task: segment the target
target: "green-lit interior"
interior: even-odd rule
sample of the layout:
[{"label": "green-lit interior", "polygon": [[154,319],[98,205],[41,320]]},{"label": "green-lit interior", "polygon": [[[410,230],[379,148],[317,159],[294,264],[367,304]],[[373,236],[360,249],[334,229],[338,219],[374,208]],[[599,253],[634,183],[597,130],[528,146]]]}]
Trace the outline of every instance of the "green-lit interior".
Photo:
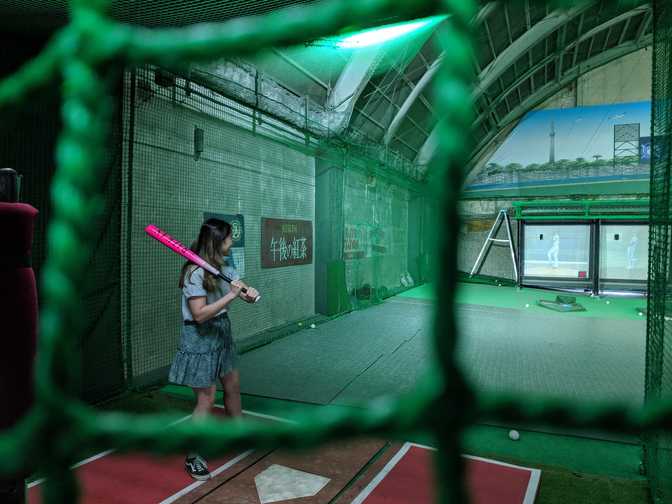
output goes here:
[{"label": "green-lit interior", "polygon": [[[468,134],[479,111],[473,109],[475,19],[483,6],[471,1],[335,1],[270,13],[252,21],[152,29],[121,23],[107,17],[105,1],[72,1],[72,20],[54,36],[38,56],[0,81],[0,110],[15,114],[47,85],[62,81],[62,96],[37,103],[63,123],[51,128],[56,169],[40,182],[34,172],[26,185],[50,190],[48,220],[36,237],[41,252],[34,268],[40,274],[39,352],[36,366],[36,404],[13,429],[0,433],[0,475],[28,471],[44,478],[44,502],[76,502],[81,492],[75,473],[67,468],[86,455],[114,447],[123,452],[180,453],[195,448],[207,456],[240,448],[314,447],[344,437],[379,436],[397,440],[417,440],[438,447],[439,502],[467,502],[462,452],[539,465],[549,473],[538,502],[598,502],[620,493],[624,503],[663,502],[672,497],[669,429],[672,410],[668,364],[669,154],[651,162],[651,180],[583,181],[462,189],[479,139]],[[285,399],[256,391],[283,385],[271,373],[248,380],[243,407],[294,419],[297,424],[267,425],[248,421],[223,426],[215,419],[164,427],[189,409],[189,390],[165,384],[166,369],[180,322],[176,305],[175,273],[182,261],[142,236],[141,226],[153,221],[188,242],[196,233],[204,212],[245,215],[250,282],[258,282],[266,303],[274,309],[255,313],[248,305],[231,309],[244,337],[243,359],[274,368],[273,355],[289,359],[318,376],[316,350],[320,345],[305,336],[312,322],[319,332],[343,323],[344,333],[370,323],[370,334],[396,327],[374,321],[377,309],[391,320],[394,312],[424,319],[419,324],[428,358],[417,360],[418,383],[390,390],[389,379],[395,375],[382,365],[361,378],[365,385],[341,390],[340,399],[320,402],[328,385],[339,388],[324,370],[322,390],[319,382],[293,389],[288,384]],[[648,275],[632,297],[576,293],[586,312],[556,313],[539,306],[557,293],[516,286],[506,249],[493,251],[482,278],[468,278],[469,269],[494,218],[492,209],[506,206],[517,230],[523,223],[649,224]],[[409,130],[400,128],[387,144],[355,129],[322,127],[308,111],[338,83],[339,74],[355,59],[378,61],[371,77],[384,87],[389,71],[415,61],[416,53],[433,42],[442,56],[431,101],[439,141],[430,165],[422,166],[393,152]],[[479,360],[472,348],[461,346],[475,334],[487,339],[487,324],[476,327],[479,316],[516,325],[531,352],[506,356],[534,369],[549,362],[537,333],[545,325],[590,330],[599,325],[600,338],[613,329],[610,347],[587,350],[576,358],[566,349],[572,377],[553,395],[553,379],[513,373],[491,388],[495,368],[470,366]],[[258,263],[260,217],[286,217],[314,221],[314,263],[301,270],[262,270]],[[287,94],[246,103],[218,76],[220,89],[186,65],[209,62],[213,71],[223,58],[244,58],[271,75],[283,61],[298,72],[287,76]],[[661,8],[654,45],[653,140],[667,146],[670,9]],[[590,367],[614,373],[630,327],[637,329],[643,368],[628,369],[619,377],[628,383],[604,381],[598,386],[582,379]],[[286,96],[306,92],[300,127],[278,112]],[[352,342],[357,351],[341,355],[344,369],[374,347],[373,341]],[[206,147],[198,156],[192,151],[193,127],[205,129]],[[525,432],[522,443],[503,441],[510,426]],[[469,239],[478,242],[466,257],[460,248]],[[577,8],[579,2],[555,2],[552,7]],[[111,357],[96,361],[86,355],[108,352]],[[588,366],[591,350],[604,359]],[[97,286],[118,283],[112,295]],[[171,85],[156,79],[164,67]]]}]

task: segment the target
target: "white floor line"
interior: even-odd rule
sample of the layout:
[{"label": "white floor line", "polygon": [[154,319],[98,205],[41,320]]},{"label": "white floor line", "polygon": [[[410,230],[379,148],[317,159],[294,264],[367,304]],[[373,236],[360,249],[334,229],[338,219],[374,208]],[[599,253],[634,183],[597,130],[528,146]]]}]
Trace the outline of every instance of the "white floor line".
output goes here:
[{"label": "white floor line", "polygon": [[532,474],[531,474],[527,489],[524,497],[523,504],[533,504],[535,500],[537,494],[540,481],[541,471],[537,469],[531,469]]},{"label": "white floor line", "polygon": [[429,446],[411,442],[410,445],[415,447],[422,448],[428,450],[435,451],[438,449],[435,447]]},{"label": "white floor line", "polygon": [[515,465],[475,456],[463,455],[466,458],[485,462],[506,467],[528,471],[530,472],[530,477],[523,502],[522,504],[533,504],[537,493],[541,474],[541,470],[525,467]]},{"label": "white floor line", "polygon": [[407,452],[411,448],[412,444],[407,441],[396,454],[360,493],[350,504],[361,504],[373,491],[382,481]]},{"label": "white floor line", "polygon": [[[434,451],[438,450],[434,447],[408,442],[406,442],[394,456],[374,478],[350,504],[362,504],[365,500],[406,454],[412,446]],[[537,493],[540,480],[541,470],[514,465],[490,459],[467,455],[461,455],[465,458],[484,462],[511,468],[523,470],[531,472],[523,502],[520,504],[533,504]]]},{"label": "white floor line", "polygon": [[[210,480],[206,480],[202,481],[197,481],[164,500],[159,503],[161,504],[169,504],[186,495],[197,488],[208,482]],[[248,450],[211,472],[211,478],[213,478],[220,474],[224,471],[250,455],[255,450]]]},{"label": "white floor line", "polygon": [[[243,410],[243,413],[248,415],[267,419],[285,423],[296,424],[297,422],[287,419],[275,416],[255,412],[248,410]],[[117,450],[111,449],[94,455],[71,466],[71,469],[75,469],[82,466],[104,457],[115,452]],[[46,480],[42,478],[32,482],[27,485],[27,489],[40,485]],[[185,421],[192,417],[188,415],[169,424],[171,426]],[[219,405],[215,405],[216,408],[224,409],[224,406]]]},{"label": "white floor line", "polygon": [[248,415],[266,419],[268,419],[284,423],[295,424],[299,423],[296,421],[275,416],[258,413],[247,410],[243,410],[243,414],[244,413]]},{"label": "white floor line", "polygon": [[[175,501],[181,497],[187,494],[206,483],[208,480],[203,481],[196,481],[175,494],[160,502],[160,504],[169,504]],[[251,454],[255,450],[248,450],[225,464],[212,471],[211,472],[211,478],[214,478]],[[279,417],[255,412],[247,410],[241,410],[244,414],[276,421],[286,423],[296,424],[297,422]],[[225,409],[224,406],[216,404],[214,407],[220,409]]]},{"label": "white floor line", "polygon": [[[75,469],[113,453],[117,450],[111,449],[92,456],[77,463],[72,466],[71,465],[71,469]],[[28,490],[29,489],[35,486],[39,485],[46,480],[42,478],[32,482],[27,485]],[[169,426],[175,425],[185,421],[191,417],[191,415],[187,415],[169,424]]]},{"label": "white floor line", "polygon": [[[372,492],[406,454],[412,446],[434,451],[437,448],[416,443],[406,442],[394,456],[352,502],[351,504],[361,504]],[[461,455],[465,458],[486,462],[507,467],[530,471],[531,475],[522,504],[533,504],[537,493],[540,480],[541,470],[534,469],[469,455]],[[206,483],[208,480],[195,482],[175,494],[160,502],[160,504],[169,504]],[[245,458],[255,451],[248,450],[211,472],[212,479]],[[241,410],[247,415],[296,425],[298,422],[284,418],[255,412],[248,410]],[[112,449],[92,456],[73,465],[70,469],[75,469],[116,452]],[[191,414],[172,422],[169,426],[175,425],[190,419]],[[29,483],[26,488],[31,488],[44,482],[44,478]],[[225,409],[222,405],[215,405],[216,408]]]},{"label": "white floor line", "polygon": [[[292,420],[279,417],[255,412],[248,410],[242,410],[242,413],[251,416],[272,420],[279,422],[293,424],[299,423],[293,420]],[[213,406],[218,409],[225,409],[225,406],[216,404]]]}]

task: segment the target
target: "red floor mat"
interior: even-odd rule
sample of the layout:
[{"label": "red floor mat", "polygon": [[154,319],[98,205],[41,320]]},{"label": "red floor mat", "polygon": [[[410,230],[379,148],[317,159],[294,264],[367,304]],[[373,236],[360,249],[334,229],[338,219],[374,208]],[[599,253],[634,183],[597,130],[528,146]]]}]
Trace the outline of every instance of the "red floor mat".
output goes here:
[{"label": "red floor mat", "polygon": [[[399,451],[351,503],[356,504],[405,504],[411,502],[415,504],[430,504],[435,503],[433,466],[431,449],[407,442]],[[490,460],[468,457],[466,464],[468,486],[472,504],[532,504],[536,495],[540,474],[538,470],[514,466]]]}]

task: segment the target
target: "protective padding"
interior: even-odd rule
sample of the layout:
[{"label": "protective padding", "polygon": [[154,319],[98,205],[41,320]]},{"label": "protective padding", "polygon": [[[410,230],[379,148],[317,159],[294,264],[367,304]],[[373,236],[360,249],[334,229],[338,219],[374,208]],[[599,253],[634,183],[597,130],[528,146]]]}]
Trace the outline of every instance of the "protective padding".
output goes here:
[{"label": "protective padding", "polygon": [[36,349],[37,316],[38,312],[35,276],[32,268],[26,265],[26,259],[30,254],[32,245],[34,220],[39,212],[29,204],[0,202],[0,280],[0,362],[0,395],[3,406],[0,410],[0,430],[10,427],[27,411],[33,400],[33,365]]}]

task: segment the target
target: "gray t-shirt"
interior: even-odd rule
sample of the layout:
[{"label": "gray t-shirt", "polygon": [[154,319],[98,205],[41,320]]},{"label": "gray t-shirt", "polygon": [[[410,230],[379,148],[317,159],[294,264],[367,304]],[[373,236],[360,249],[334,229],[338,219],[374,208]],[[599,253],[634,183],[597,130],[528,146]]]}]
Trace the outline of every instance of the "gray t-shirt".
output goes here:
[{"label": "gray t-shirt", "polygon": [[[231,291],[229,284],[223,280],[218,279],[216,289],[212,292],[207,292],[203,286],[204,271],[201,267],[192,266],[187,271],[184,281],[184,286],[182,290],[182,314],[183,320],[193,320],[193,316],[189,307],[188,299],[194,297],[206,297],[206,304],[210,304],[216,301]],[[225,266],[220,271],[225,275],[233,280],[239,280],[240,277],[237,271],[232,266]],[[228,310],[223,308],[217,315],[224,313]]]}]

